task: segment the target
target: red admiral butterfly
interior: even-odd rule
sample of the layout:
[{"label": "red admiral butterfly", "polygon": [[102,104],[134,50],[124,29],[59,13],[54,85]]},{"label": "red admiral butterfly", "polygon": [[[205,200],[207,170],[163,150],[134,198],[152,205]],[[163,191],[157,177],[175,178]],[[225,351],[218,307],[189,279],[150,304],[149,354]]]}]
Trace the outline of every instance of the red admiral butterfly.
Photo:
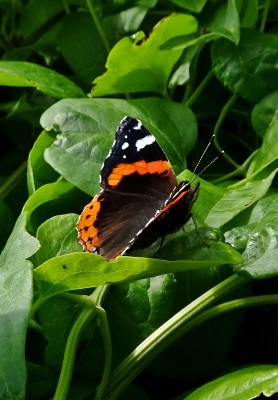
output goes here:
[{"label": "red admiral butterfly", "polygon": [[169,161],[153,135],[145,128],[139,120],[126,116],[121,122],[116,132],[114,143],[101,169],[100,176],[100,185],[102,190],[84,209],[77,224],[79,242],[83,245],[85,251],[102,255],[108,260],[124,254],[130,249],[148,246],[158,238],[168,233],[172,233],[178,230],[190,219],[192,206],[198,196],[199,182],[192,188],[189,181],[185,181],[178,183],[172,167]]}]

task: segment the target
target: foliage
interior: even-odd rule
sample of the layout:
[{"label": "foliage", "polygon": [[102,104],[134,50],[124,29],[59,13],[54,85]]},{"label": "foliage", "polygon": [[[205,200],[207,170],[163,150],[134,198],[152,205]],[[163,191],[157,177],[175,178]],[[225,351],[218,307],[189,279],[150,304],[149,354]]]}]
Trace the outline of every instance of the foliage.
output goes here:
[{"label": "foliage", "polygon": [[[10,2],[1,0],[1,36],[0,82],[1,86],[1,181],[0,194],[1,239],[0,276],[1,316],[0,399],[7,399],[148,399],[248,399],[278,393],[277,366],[277,314],[278,200],[275,176],[278,166],[278,47],[277,2],[268,0],[222,0],[218,1],[160,0],[107,1],[79,0],[58,1],[40,0]],[[200,194],[193,210],[198,230],[190,220],[184,229],[145,249],[107,262],[100,256],[84,253],[77,242],[76,223],[81,210],[99,190],[99,169],[111,146],[117,124],[126,115],[139,118],[155,136],[171,161],[179,180],[200,180]],[[192,173],[213,132],[216,137],[197,169],[197,173],[215,157],[220,156],[201,176],[192,178]]]}]

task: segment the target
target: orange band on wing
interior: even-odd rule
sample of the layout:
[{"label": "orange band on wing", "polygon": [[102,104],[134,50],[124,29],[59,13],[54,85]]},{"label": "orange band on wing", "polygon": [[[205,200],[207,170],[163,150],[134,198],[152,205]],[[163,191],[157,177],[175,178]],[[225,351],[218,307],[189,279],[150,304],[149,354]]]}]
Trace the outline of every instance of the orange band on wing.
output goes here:
[{"label": "orange band on wing", "polygon": [[79,242],[83,245],[84,250],[91,252],[95,250],[93,248],[100,246],[100,241],[98,235],[98,231],[94,224],[97,219],[98,214],[101,206],[101,195],[97,195],[84,209],[78,221],[77,226]]},{"label": "orange band on wing", "polygon": [[170,163],[167,161],[161,161],[163,160],[157,161],[147,162],[143,160],[130,164],[120,163],[114,168],[108,178],[108,184],[113,187],[117,186],[124,176],[130,175],[134,173],[138,173],[139,175],[154,174],[164,174],[168,171],[172,169]]}]

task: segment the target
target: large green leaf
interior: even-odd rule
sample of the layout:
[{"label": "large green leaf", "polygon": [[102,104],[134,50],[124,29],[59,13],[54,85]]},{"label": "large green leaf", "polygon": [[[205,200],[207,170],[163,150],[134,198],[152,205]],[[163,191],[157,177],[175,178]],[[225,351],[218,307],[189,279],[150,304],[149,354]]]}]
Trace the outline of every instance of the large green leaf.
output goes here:
[{"label": "large green leaf", "polygon": [[30,308],[33,295],[32,290],[32,264],[27,259],[35,253],[39,247],[39,242],[33,237],[27,233],[25,229],[26,219],[26,212],[20,216],[8,241],[0,257],[0,278],[1,286],[0,291],[1,295],[0,308],[0,328],[1,332],[0,337],[1,344],[0,345],[1,352],[0,361],[0,399],[21,400],[25,398],[26,371],[25,358],[25,348],[26,332],[29,319]]},{"label": "large green leaf", "polygon": [[97,286],[112,283],[134,280],[163,274],[173,272],[202,268],[230,263],[239,263],[242,259],[240,255],[228,245],[221,243],[212,243],[209,248],[205,246],[201,249],[197,247],[186,254],[186,260],[172,261],[135,257],[124,256],[108,262],[101,256],[87,253],[73,253],[57,257],[50,259],[35,269],[35,276],[43,299],[48,298],[65,291]]},{"label": "large green leaf", "polygon": [[30,62],[18,61],[0,61],[0,85],[7,86],[32,87],[48,95],[59,99],[69,97],[83,97],[85,96],[82,90],[74,83],[64,76],[55,71]]},{"label": "large green leaf", "polygon": [[185,168],[185,157],[193,147],[196,136],[196,123],[195,118],[191,110],[179,104],[160,99],[152,98],[128,101],[113,99],[92,99],[64,100],[54,105],[44,113],[41,119],[41,123],[46,130],[53,129],[61,133],[53,145],[46,150],[45,159],[55,170],[86,193],[93,195],[99,191],[99,172],[102,164],[113,142],[116,129],[121,119],[126,115],[139,118],[155,136],[169,158],[178,173]]},{"label": "large green leaf", "polygon": [[266,396],[269,397],[278,392],[278,368],[274,365],[260,365],[256,366],[248,367],[223,376],[203,386],[184,398],[184,400],[247,400],[259,397],[262,393]]},{"label": "large green leaf", "polygon": [[234,93],[250,101],[258,101],[272,91],[278,89],[278,67],[277,63],[278,53],[278,34],[263,33],[247,30],[241,32],[241,38],[238,46],[226,40],[220,40],[215,42],[212,47],[212,60],[214,72],[218,79]]},{"label": "large green leaf", "polygon": [[122,93],[149,92],[153,92],[166,95],[168,83],[173,67],[182,54],[182,50],[178,50],[174,52],[170,50],[159,50],[159,47],[165,42],[173,37],[193,33],[197,30],[197,20],[192,16],[184,14],[176,14],[168,17],[159,22],[149,36],[145,36],[142,31],[133,36],[124,38],[118,42],[109,54],[106,65],[107,71],[93,82],[95,86],[92,91],[93,97]]}]

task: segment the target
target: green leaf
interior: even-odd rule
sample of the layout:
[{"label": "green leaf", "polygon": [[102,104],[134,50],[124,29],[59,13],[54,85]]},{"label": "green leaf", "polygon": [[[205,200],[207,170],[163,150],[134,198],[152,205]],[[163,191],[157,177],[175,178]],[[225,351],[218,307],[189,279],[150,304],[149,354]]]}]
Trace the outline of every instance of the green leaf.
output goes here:
[{"label": "green leaf", "polygon": [[167,50],[179,50],[194,46],[196,47],[195,52],[202,49],[203,45],[219,38],[223,37],[231,41],[236,44],[238,44],[240,37],[240,23],[237,8],[234,0],[229,0],[224,4],[217,4],[214,6],[210,6],[209,10],[204,12],[200,17],[200,24],[207,33],[201,35],[197,33],[176,36],[165,41],[160,47],[160,49]]},{"label": "green leaf", "polygon": [[70,67],[75,73],[79,77],[86,83],[89,85],[93,80],[103,72],[103,68],[107,56],[107,52],[103,45],[96,28],[89,13],[76,12],[72,12],[64,19],[61,25],[57,39],[58,45],[64,58]]},{"label": "green leaf", "polygon": [[255,155],[248,169],[246,176],[249,177],[253,177],[260,173],[264,169],[269,166],[277,160],[278,160],[278,144],[277,140],[278,118],[278,112],[272,120],[267,130],[263,139],[263,143]]},{"label": "green leaf", "polygon": [[147,13],[149,9],[155,6],[156,0],[152,1],[148,1],[144,4],[140,1],[140,5],[129,8],[122,11],[116,14],[105,16],[103,20],[103,26],[107,34],[110,39],[110,43],[115,43],[122,38],[122,32],[129,33],[135,32],[139,30],[141,24]]},{"label": "green leaf", "polygon": [[107,70],[105,74],[98,78],[93,82],[95,86],[92,90],[93,97],[122,93],[149,92],[153,92],[166,95],[169,77],[175,64],[182,54],[182,50],[173,52],[169,50],[159,50],[159,47],[166,41],[173,37],[196,32],[197,28],[197,23],[195,18],[189,15],[181,14],[177,14],[165,18],[161,21],[156,26],[149,36],[145,36],[142,31],[131,37],[127,37],[119,41],[111,51],[108,57],[106,66]]},{"label": "green leaf", "polygon": [[262,394],[269,397],[278,391],[278,368],[274,365],[260,365],[256,366],[248,367],[223,376],[203,386],[184,398],[184,400],[244,400],[254,399]]},{"label": "green leaf", "polygon": [[201,26],[205,26],[211,32],[218,35],[218,37],[223,37],[236,44],[238,44],[240,37],[240,22],[236,2],[235,0],[229,0],[221,4],[217,4],[213,7],[212,5],[206,12],[204,12],[200,21]]},{"label": "green leaf", "polygon": [[251,116],[252,124],[257,134],[261,137],[263,137],[266,131],[275,115],[275,114],[278,109],[278,90],[271,93],[265,97],[258,103],[254,106]]},{"label": "green leaf", "polygon": [[188,252],[186,260],[172,261],[124,256],[108,262],[102,257],[94,254],[84,253],[74,253],[56,257],[47,261],[38,267],[34,272],[43,300],[65,291],[92,287],[112,283],[121,282],[155,276],[171,272],[175,272],[207,267],[214,265],[220,265],[228,263],[237,263],[241,262],[241,256],[234,250],[230,246],[223,243],[212,243],[209,248],[205,246],[201,251],[197,248]]},{"label": "green leaf", "polygon": [[[56,214],[62,211],[67,212],[66,205],[68,200],[72,194],[76,190],[73,185],[68,182],[62,181],[44,185],[31,195],[27,201],[24,206],[24,211],[28,212],[27,225],[29,230],[36,233],[36,228],[43,222],[47,219]],[[48,203],[50,205],[48,209],[47,207]],[[56,203],[56,207],[52,206]],[[58,202],[59,208],[57,205]]]},{"label": "green leaf", "polygon": [[[52,217],[43,223],[37,230],[37,238],[41,245],[41,247],[32,259],[35,266],[38,266],[49,259],[58,256],[82,250],[81,245],[77,241],[77,233],[76,226],[77,218],[75,214],[68,214],[64,215],[60,215]],[[49,240],[50,236],[52,240]]]},{"label": "green leaf", "polygon": [[27,7],[24,7],[20,23],[20,34],[25,38],[29,36],[42,27],[64,9],[64,5],[62,1],[37,0],[32,0],[34,1],[29,2]]},{"label": "green leaf", "polygon": [[252,211],[249,218],[248,224],[233,229],[225,234],[226,240],[233,246],[237,248],[241,247],[245,249],[242,254],[244,259],[242,263],[235,268],[239,271],[238,272],[256,279],[261,279],[276,276],[278,275],[277,263],[278,251],[277,247],[278,235],[277,231],[278,209],[278,198],[277,193],[260,200],[255,206]]},{"label": "green leaf", "polygon": [[1,199],[0,201],[0,216],[1,226],[0,247],[0,251],[2,250],[13,228],[14,223],[14,219],[11,211],[5,203]]},{"label": "green leaf", "polygon": [[237,1],[237,5],[240,10],[241,24],[242,28],[248,28],[255,29],[258,18],[258,14],[259,8],[258,0],[255,0],[247,2],[244,0],[239,0],[241,1]]},{"label": "green leaf", "polygon": [[171,2],[177,5],[182,8],[198,13],[201,12],[207,2],[207,0],[171,0]]},{"label": "green leaf", "polygon": [[263,179],[252,181],[243,182],[235,188],[231,186],[227,192],[223,194],[223,195],[218,202],[214,204],[207,216],[205,222],[207,225],[218,228],[222,227],[224,225],[245,209],[249,207],[264,196],[267,192],[276,174],[276,169]]},{"label": "green leaf", "polygon": [[20,61],[0,61],[0,85],[5,86],[28,87],[32,87],[46,94],[55,98],[76,97],[84,97],[84,94],[80,88],[67,78],[53,70],[41,66],[33,63]]},{"label": "green leaf", "polygon": [[52,298],[47,301],[40,307],[39,314],[41,328],[43,329],[44,337],[48,342],[45,348],[44,361],[47,366],[54,370],[60,369],[64,354],[66,344],[70,330],[77,317],[81,310],[73,303],[61,298]]},{"label": "green leaf", "polygon": [[160,276],[138,280],[132,282],[114,285],[110,289],[105,300],[105,305],[108,315],[113,344],[113,356],[114,362],[119,362],[141,342],[156,329],[175,313],[175,304],[177,293],[177,278],[172,274],[166,274]]},{"label": "green leaf", "polygon": [[238,46],[226,40],[219,40],[213,44],[211,54],[214,73],[218,79],[234,93],[250,101],[258,101],[271,92],[278,89],[278,67],[277,63],[278,53],[278,35],[247,30],[242,30],[241,39]]},{"label": "green leaf", "polygon": [[8,241],[0,257],[0,277],[1,287],[0,318],[1,336],[0,379],[0,399],[20,400],[25,398],[26,371],[25,358],[25,348],[26,332],[29,319],[29,315],[32,298],[32,264],[27,259],[35,253],[39,247],[39,242],[33,237],[27,233],[25,229],[26,219],[25,213],[20,216]]},{"label": "green leaf", "polygon": [[86,193],[93,195],[99,191],[99,172],[102,164],[112,145],[116,129],[121,119],[126,115],[132,116],[140,119],[155,136],[172,163],[174,168],[179,171],[184,169],[185,157],[193,147],[196,135],[196,122],[191,110],[179,104],[160,99],[152,98],[128,101],[113,99],[92,99],[64,100],[54,105],[44,113],[41,119],[41,123],[46,130],[53,129],[63,133],[58,135],[54,145],[48,148],[45,153],[45,159],[55,170]]},{"label": "green leaf", "polygon": [[44,160],[44,150],[53,143],[54,139],[49,133],[43,131],[37,139],[33,146],[33,147],[29,154],[28,160],[27,175],[27,179],[29,194],[31,194],[37,190],[37,189],[45,184],[57,179],[58,175]]}]

